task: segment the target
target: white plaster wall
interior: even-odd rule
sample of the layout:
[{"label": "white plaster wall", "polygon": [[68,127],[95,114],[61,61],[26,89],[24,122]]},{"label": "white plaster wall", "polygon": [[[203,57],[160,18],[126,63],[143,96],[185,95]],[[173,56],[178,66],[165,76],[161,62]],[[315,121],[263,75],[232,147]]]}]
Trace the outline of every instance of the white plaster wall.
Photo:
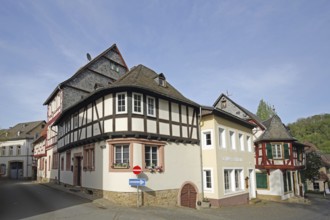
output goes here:
[{"label": "white plaster wall", "polygon": [[171,113],[172,121],[179,122],[179,105],[176,103],[171,103],[171,111],[172,111]]},{"label": "white plaster wall", "polygon": [[156,121],[154,120],[147,120],[147,132],[152,133],[157,133]]},{"label": "white plaster wall", "polygon": [[181,117],[182,123],[187,123],[187,115],[186,106],[182,106],[181,109]]},{"label": "white plaster wall", "polygon": [[113,114],[113,105],[112,94],[108,94],[110,95],[106,95],[104,98],[104,116],[108,116]]},{"label": "white plaster wall", "polygon": [[108,119],[104,121],[104,130],[107,134],[107,132],[112,132],[113,130],[113,120],[112,119]]},{"label": "white plaster wall", "polygon": [[[147,182],[146,187],[141,187],[141,189],[146,191],[153,190],[179,189],[183,183],[188,181],[192,182],[197,186],[200,194],[201,186],[200,159],[200,150],[198,145],[184,144],[168,143],[164,148],[164,160],[165,172],[161,173],[152,173],[146,172],[138,176],[141,178],[146,178]],[[103,189],[111,191],[124,192],[136,192],[136,188],[129,186],[129,179],[138,177],[132,172],[109,172],[108,169],[109,164],[108,163],[109,148],[103,149],[103,167],[104,165],[103,173],[104,177],[103,181]],[[140,165],[142,168],[142,146],[139,144],[134,144],[133,151],[134,157],[133,161],[134,165]]]},{"label": "white plaster wall", "polygon": [[172,135],[175,136],[179,137],[180,135],[180,126],[176,125],[172,125]]},{"label": "white plaster wall", "polygon": [[140,118],[132,118],[132,130],[135,131],[139,131],[143,132],[144,130],[144,119]]},{"label": "white plaster wall", "polygon": [[158,108],[159,114],[159,118],[168,120],[169,118],[169,105],[168,101],[161,99],[159,99],[159,110]]},{"label": "white plaster wall", "polygon": [[165,135],[170,135],[169,126],[169,124],[168,123],[164,123],[160,122],[159,125],[159,130],[160,134]]},{"label": "white plaster wall", "polygon": [[116,118],[115,121],[116,121],[116,125],[115,127],[116,131],[127,131],[128,129],[128,124],[127,120],[128,122],[127,118]]}]

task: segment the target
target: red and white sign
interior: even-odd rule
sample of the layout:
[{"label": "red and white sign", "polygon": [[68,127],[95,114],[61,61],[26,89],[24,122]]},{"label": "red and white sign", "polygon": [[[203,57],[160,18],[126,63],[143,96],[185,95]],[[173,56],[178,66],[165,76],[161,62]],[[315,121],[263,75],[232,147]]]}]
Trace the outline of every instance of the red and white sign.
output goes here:
[{"label": "red and white sign", "polygon": [[138,166],[134,166],[133,169],[133,173],[137,175],[141,173],[142,171],[141,167],[137,165]]}]

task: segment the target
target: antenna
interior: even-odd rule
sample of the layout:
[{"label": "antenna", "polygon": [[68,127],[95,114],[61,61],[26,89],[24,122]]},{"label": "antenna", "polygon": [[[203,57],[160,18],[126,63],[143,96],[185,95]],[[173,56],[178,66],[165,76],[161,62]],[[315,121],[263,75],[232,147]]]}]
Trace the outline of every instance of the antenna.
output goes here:
[{"label": "antenna", "polygon": [[228,90],[226,90],[226,94],[228,97],[233,95],[231,94],[229,94]]},{"label": "antenna", "polygon": [[88,52],[87,55],[86,54],[88,61],[92,61],[90,60],[92,59],[90,54]]}]

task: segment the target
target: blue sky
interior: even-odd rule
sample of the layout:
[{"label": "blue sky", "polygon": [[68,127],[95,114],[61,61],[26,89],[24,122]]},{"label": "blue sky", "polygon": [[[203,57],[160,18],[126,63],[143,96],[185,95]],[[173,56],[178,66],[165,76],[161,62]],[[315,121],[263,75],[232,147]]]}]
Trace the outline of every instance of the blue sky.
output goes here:
[{"label": "blue sky", "polygon": [[86,55],[87,51],[93,58],[116,42],[129,68],[142,63],[159,73],[164,73],[168,81],[187,97],[202,105],[212,105],[221,93],[228,93],[233,100],[255,113],[261,98],[273,105],[284,123],[289,123],[301,118],[323,113],[329,113],[330,107],[330,12],[330,1],[326,0],[305,1],[301,0],[249,1],[192,0],[180,1],[142,0],[138,1],[88,0],[55,1],[51,0],[1,0],[0,12],[0,128],[7,128],[21,122],[40,120],[46,120],[46,107],[42,104],[58,84],[73,75],[79,68],[87,63]]}]

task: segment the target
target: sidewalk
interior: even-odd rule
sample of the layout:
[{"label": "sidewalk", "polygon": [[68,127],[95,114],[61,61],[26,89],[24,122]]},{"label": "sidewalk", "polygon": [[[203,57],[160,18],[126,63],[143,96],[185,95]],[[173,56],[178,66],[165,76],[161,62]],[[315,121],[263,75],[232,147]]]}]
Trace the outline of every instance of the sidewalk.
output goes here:
[{"label": "sidewalk", "polygon": [[50,182],[46,183],[35,181],[34,180],[35,183],[58,190],[75,195],[88,200],[100,207],[105,209],[110,206],[115,207],[113,206],[118,206],[118,205],[104,198],[97,198],[97,197],[92,195],[85,192],[82,188],[78,187],[67,186],[63,184],[51,183]]}]

